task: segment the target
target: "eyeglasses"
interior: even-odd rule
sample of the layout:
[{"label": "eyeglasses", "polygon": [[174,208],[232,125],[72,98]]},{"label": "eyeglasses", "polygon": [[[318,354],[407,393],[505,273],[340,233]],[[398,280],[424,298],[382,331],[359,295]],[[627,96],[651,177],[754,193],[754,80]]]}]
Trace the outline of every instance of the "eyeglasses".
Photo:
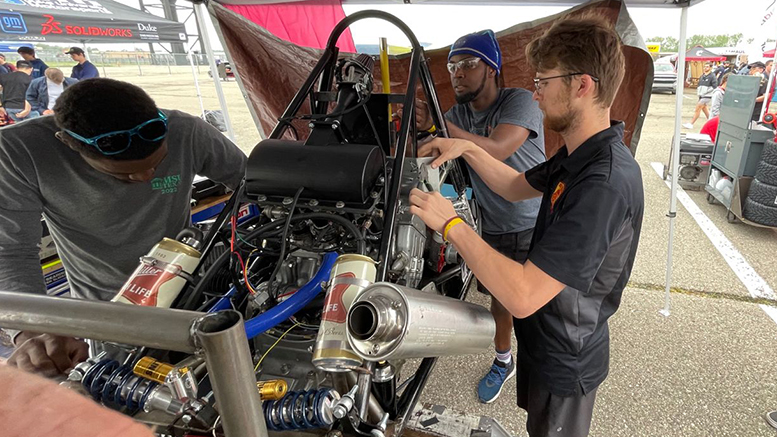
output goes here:
[{"label": "eyeglasses", "polygon": [[90,138],[86,138],[66,129],[64,131],[74,138],[82,142],[94,147],[101,153],[106,156],[114,155],[124,152],[130,147],[133,136],[137,136],[143,140],[153,142],[162,140],[166,135],[168,131],[167,116],[158,110],[158,117],[144,122],[129,130],[115,131],[95,136]]},{"label": "eyeglasses", "polygon": [[[541,83],[546,82],[552,79],[563,78],[575,76],[588,74],[589,73],[583,73],[580,72],[568,74],[549,77],[538,77],[533,79],[535,87],[537,93],[541,93],[542,89]],[[589,74],[592,79],[596,83],[600,82],[598,78]]]},{"label": "eyeglasses", "polygon": [[482,59],[475,57],[470,57],[457,62],[451,62],[447,63],[447,68],[450,74],[454,74],[457,70],[461,69],[466,70],[475,70]]}]

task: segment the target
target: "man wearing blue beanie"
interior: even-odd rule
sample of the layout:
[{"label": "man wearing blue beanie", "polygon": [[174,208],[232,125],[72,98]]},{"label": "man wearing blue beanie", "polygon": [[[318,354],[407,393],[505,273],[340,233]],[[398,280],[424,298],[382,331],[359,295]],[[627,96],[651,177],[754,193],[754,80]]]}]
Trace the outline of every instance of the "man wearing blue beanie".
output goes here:
[{"label": "man wearing blue beanie", "polygon": [[[462,36],[451,46],[447,64],[457,103],[446,114],[448,132],[452,137],[470,140],[496,158],[518,171],[523,172],[545,161],[545,156],[542,114],[530,91],[519,88],[499,88],[499,78],[502,61],[501,51],[493,31],[486,30]],[[483,238],[491,247],[521,264],[526,261],[540,204],[539,198],[516,202],[509,202],[491,190],[475,172],[470,170],[473,189],[482,213]],[[491,298],[491,312],[496,322],[495,346],[496,357],[490,369],[477,385],[478,399],[485,404],[497,400],[506,381],[516,375],[516,365],[512,356],[511,343],[513,328],[513,317],[498,300]],[[419,129],[431,129],[431,122],[428,118]],[[480,283],[478,289],[482,292],[490,294]],[[426,115],[425,104],[417,112]]]}]

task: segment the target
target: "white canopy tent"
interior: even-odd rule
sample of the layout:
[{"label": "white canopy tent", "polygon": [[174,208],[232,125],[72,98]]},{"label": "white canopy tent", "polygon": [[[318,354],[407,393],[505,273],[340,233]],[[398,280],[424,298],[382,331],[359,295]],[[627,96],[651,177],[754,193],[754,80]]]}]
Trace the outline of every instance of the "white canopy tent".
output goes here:
[{"label": "white canopy tent", "polygon": [[[479,6],[552,6],[573,7],[588,3],[587,1],[551,0],[487,0],[483,1],[463,0],[340,0],[343,5],[387,5],[402,4],[447,5],[470,5],[475,3]],[[685,65],[688,8],[705,0],[611,0],[611,1],[622,2],[631,7],[664,8],[680,9],[681,16],[679,34],[678,65]],[[672,261],[678,185],[677,178],[672,178],[669,209],[667,215],[669,219],[669,226],[665,286],[665,304],[660,313],[668,317],[671,304],[670,291],[672,272]],[[678,157],[679,155],[683,92],[677,92],[676,99],[673,152],[670,164],[671,174],[679,174]],[[216,70],[212,47],[207,36],[203,34],[203,39],[210,63],[210,67],[223,113],[230,133],[232,129],[223,92]],[[222,4],[267,4],[290,3],[305,0],[216,0]],[[195,11],[201,29],[205,29],[203,18],[208,14],[204,1],[195,1]],[[682,76],[678,75],[677,89],[683,90]],[[241,79],[236,74],[239,84]]]}]

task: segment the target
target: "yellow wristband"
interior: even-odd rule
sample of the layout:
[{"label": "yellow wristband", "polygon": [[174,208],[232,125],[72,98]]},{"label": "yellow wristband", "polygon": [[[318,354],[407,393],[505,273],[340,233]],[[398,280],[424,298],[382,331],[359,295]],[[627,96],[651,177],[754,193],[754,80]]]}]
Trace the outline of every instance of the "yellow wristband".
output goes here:
[{"label": "yellow wristband", "polygon": [[433,126],[431,128],[427,130],[428,133],[433,134],[437,131],[435,130],[437,130],[435,125],[431,125]]},{"label": "yellow wristband", "polygon": [[465,222],[459,217],[456,217],[448,222],[443,231],[443,239],[448,242],[448,235],[451,229],[457,225]]}]

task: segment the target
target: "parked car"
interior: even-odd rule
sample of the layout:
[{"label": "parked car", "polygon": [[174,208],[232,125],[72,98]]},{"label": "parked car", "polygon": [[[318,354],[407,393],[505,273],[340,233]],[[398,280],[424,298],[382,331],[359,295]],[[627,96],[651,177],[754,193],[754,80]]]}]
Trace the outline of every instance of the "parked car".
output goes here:
[{"label": "parked car", "polygon": [[677,74],[672,63],[658,63],[654,63],[654,77],[652,87],[652,91],[668,91],[675,95],[677,88]]}]

